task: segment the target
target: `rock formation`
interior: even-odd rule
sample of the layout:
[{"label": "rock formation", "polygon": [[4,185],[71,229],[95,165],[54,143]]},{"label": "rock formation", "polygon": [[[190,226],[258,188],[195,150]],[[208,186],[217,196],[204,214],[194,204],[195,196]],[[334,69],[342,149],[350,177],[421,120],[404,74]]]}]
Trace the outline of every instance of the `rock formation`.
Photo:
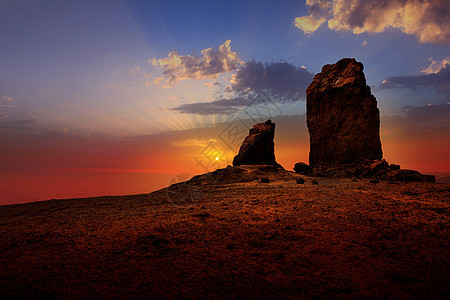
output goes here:
[{"label": "rock formation", "polygon": [[259,123],[253,126],[249,131],[249,135],[244,140],[239,150],[239,154],[234,157],[233,166],[246,165],[260,165],[264,164],[269,165],[278,165],[275,159],[274,148],[274,143],[275,123],[268,119],[265,123]]},{"label": "rock formation", "polygon": [[370,87],[366,85],[362,63],[350,58],[345,58],[332,65],[325,65],[320,73],[316,74],[312,82],[307,89],[307,123],[310,136],[310,146],[309,165],[313,168],[317,166],[325,166],[338,167],[342,165],[362,162],[366,159],[375,160],[383,159],[379,133],[380,119],[376,99],[371,93]]},{"label": "rock formation", "polygon": [[346,165],[345,167],[337,168],[322,166],[315,166],[313,174],[314,176],[335,177],[365,178],[373,178],[391,181],[416,182],[435,182],[435,175],[425,175],[415,170],[401,169],[399,165],[394,164],[390,164],[385,160],[368,160],[368,159],[361,163],[353,165]]},{"label": "rock formation", "polygon": [[332,65],[325,65],[320,73],[316,74],[312,82],[307,89],[307,123],[310,136],[310,145],[309,166],[303,163],[297,163],[294,168],[295,172],[308,175],[308,167],[312,167],[311,175],[315,176],[373,178],[396,181],[435,182],[435,176],[421,174],[417,171],[401,169],[399,165],[390,164],[383,159],[379,133],[380,119],[376,100],[366,82],[363,70],[363,65],[352,58],[345,58]]}]

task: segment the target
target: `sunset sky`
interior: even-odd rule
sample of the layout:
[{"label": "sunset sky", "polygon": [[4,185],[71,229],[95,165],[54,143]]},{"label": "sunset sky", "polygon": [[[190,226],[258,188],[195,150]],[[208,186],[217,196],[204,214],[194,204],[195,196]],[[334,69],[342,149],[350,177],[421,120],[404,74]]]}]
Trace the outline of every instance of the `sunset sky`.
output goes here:
[{"label": "sunset sky", "polygon": [[147,193],[194,174],[200,174],[230,164],[249,128],[256,123],[270,118],[276,123],[275,148],[277,161],[289,170],[299,161],[308,162],[309,144],[305,118],[305,90],[323,65],[334,63],[344,57],[353,57],[363,63],[367,82],[376,98],[381,115],[381,138],[384,156],[388,162],[441,177],[450,175],[450,2],[442,0],[395,0],[371,1],[363,0],[251,1],[124,1],[116,0],[94,1],[0,0],[0,168],[0,205],[58,198]]}]

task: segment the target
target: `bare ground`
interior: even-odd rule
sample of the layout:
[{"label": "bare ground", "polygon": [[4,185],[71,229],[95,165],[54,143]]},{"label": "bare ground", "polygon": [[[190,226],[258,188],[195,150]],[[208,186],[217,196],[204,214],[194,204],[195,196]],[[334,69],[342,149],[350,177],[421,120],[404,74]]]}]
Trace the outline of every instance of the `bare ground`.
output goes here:
[{"label": "bare ground", "polygon": [[311,184],[312,178],[305,177],[305,184],[298,184],[292,179],[277,179],[271,176],[269,184],[257,181],[223,184],[179,185],[150,194],[47,201],[0,207],[0,297],[39,298],[124,298],[147,297],[181,298],[327,298],[332,297],[355,298],[446,298],[449,293],[449,210],[450,188],[448,184],[371,182],[367,179],[360,180],[316,178],[319,184]]}]

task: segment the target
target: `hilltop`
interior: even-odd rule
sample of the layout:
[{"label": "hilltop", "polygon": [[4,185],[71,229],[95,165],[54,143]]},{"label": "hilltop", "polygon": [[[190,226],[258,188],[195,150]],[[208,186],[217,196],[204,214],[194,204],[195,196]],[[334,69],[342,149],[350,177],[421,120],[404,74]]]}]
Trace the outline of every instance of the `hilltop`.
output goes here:
[{"label": "hilltop", "polygon": [[[448,295],[449,263],[448,227],[450,188],[447,184],[390,182],[365,179],[325,178],[308,177],[279,169],[241,166],[224,169],[226,173],[240,173],[245,180],[224,181],[212,173],[197,177],[190,182],[175,185],[149,194],[78,199],[55,200],[0,207],[0,287],[3,297],[63,298],[158,297],[222,298],[247,297],[269,298],[316,297],[396,297],[443,298]],[[297,184],[297,178],[305,179],[305,184]],[[269,183],[262,183],[261,178],[269,178]]]}]

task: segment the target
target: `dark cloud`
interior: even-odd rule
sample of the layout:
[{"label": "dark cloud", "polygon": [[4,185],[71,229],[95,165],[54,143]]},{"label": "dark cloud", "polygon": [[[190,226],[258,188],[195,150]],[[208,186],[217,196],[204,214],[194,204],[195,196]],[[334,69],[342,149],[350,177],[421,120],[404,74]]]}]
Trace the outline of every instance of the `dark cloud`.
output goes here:
[{"label": "dark cloud", "polygon": [[403,107],[404,114],[398,115],[382,116],[381,121],[382,129],[384,137],[394,136],[402,139],[406,137],[410,139],[418,140],[434,137],[441,139],[443,143],[446,136],[450,135],[450,102],[437,105],[419,106],[409,106]]},{"label": "dark cloud", "polygon": [[407,169],[415,169],[425,173],[444,172],[450,170],[450,156],[448,155],[450,150],[450,116],[450,104],[438,104],[440,105],[419,106],[407,107],[404,115],[396,115],[382,116],[381,121],[380,134],[385,158],[390,162],[398,164]]},{"label": "dark cloud", "polygon": [[430,87],[434,88],[439,92],[446,95],[450,95],[450,65],[447,65],[435,73],[413,76],[393,76],[386,79],[377,89],[382,90],[382,89],[403,88],[408,88],[413,89]]},{"label": "dark cloud", "polygon": [[0,128],[11,129],[17,129],[28,128],[29,125],[32,125],[40,123],[41,122],[37,119],[33,118],[29,119],[18,120],[5,122],[0,122]]},{"label": "dark cloud", "polygon": [[297,67],[287,62],[281,62],[264,64],[260,62],[250,61],[237,71],[235,78],[235,82],[232,86],[232,90],[238,92],[249,90],[253,91],[270,90],[276,95],[280,95],[296,97],[301,97],[305,95],[306,89],[311,82],[314,76],[312,72],[307,71],[305,67]]},{"label": "dark cloud", "polygon": [[259,91],[259,93],[249,92],[243,92],[235,94],[235,96],[231,98],[221,98],[211,102],[200,102],[188,104],[184,104],[171,109],[177,111],[181,113],[187,113],[203,115],[218,114],[232,114],[242,109],[242,107],[260,104],[263,103],[270,103],[281,102],[282,98],[276,98],[276,102],[270,91],[267,90],[263,91]]},{"label": "dark cloud", "polygon": [[184,104],[171,109],[183,113],[190,113],[203,115],[214,114],[231,114],[239,111],[242,107],[252,105],[269,102],[272,103],[282,103],[302,100],[305,96],[305,92],[307,87],[312,81],[314,74],[308,71],[303,67],[298,67],[286,62],[269,63],[265,64],[254,61],[249,61],[241,68],[237,72],[232,79],[232,85],[227,89],[231,97],[225,97],[221,94],[217,95],[215,100],[211,102],[200,102],[189,104]]},{"label": "dark cloud", "polygon": [[239,107],[244,106],[246,101],[244,98],[235,98],[231,99],[224,99],[216,100],[212,102],[200,102],[188,104],[183,104],[172,109],[170,109],[181,113],[196,114],[204,115],[215,114],[230,114],[234,113],[239,110]]},{"label": "dark cloud", "polygon": [[419,106],[409,106],[404,108],[407,112],[406,116],[411,122],[416,123],[434,122],[443,124],[445,122],[450,128],[450,101],[449,103],[437,105]]}]

